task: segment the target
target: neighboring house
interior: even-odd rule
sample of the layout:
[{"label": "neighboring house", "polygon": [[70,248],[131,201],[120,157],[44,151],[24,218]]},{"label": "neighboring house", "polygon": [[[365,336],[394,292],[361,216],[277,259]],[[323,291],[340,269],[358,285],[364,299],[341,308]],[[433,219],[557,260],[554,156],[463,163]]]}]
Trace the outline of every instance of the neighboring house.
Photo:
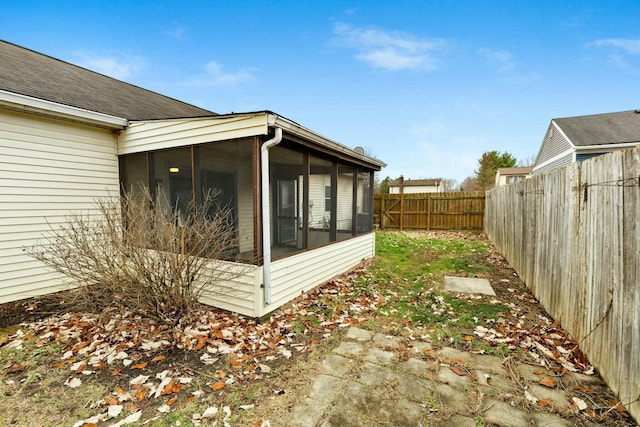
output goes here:
[{"label": "neighboring house", "polygon": [[536,158],[532,173],[533,175],[570,164],[576,161],[581,161],[616,150],[631,148],[640,144],[640,110],[629,111],[564,118],[552,119]]},{"label": "neighboring house", "polygon": [[0,40],[0,164],[3,174],[0,184],[0,303],[57,291],[66,285],[64,278],[23,253],[23,248],[38,243],[50,225],[62,224],[69,213],[95,211],[95,200],[144,185],[157,195],[164,195],[175,209],[181,202],[212,188],[230,202],[238,227],[238,255],[258,260],[247,269],[245,264],[240,277],[203,302],[256,318],[265,315],[308,290],[374,255],[374,235],[372,231],[373,174],[385,164],[322,136],[271,111],[217,114]]},{"label": "neighboring house", "polygon": [[530,178],[533,167],[514,167],[510,168],[498,168],[496,175],[495,185],[496,187],[512,183],[518,182],[524,179]]},{"label": "neighboring house", "polygon": [[389,194],[398,194],[402,193],[406,194],[421,193],[439,193],[444,192],[443,179],[420,179],[414,180],[401,178],[393,180],[389,183]]}]

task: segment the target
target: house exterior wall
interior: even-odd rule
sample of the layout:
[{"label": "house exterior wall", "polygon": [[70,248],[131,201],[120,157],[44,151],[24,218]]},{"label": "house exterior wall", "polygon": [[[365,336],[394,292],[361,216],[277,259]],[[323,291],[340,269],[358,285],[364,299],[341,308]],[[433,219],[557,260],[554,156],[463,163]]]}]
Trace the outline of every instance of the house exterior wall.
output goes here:
[{"label": "house exterior wall", "polygon": [[222,261],[212,261],[207,268],[212,269],[219,268],[233,272],[233,279],[222,281],[210,287],[201,295],[200,302],[222,309],[235,312],[250,317],[260,317],[260,309],[264,304],[264,291],[261,286],[262,282],[263,270],[262,266],[247,264],[233,263]]},{"label": "house exterior wall", "polygon": [[200,300],[203,303],[251,317],[263,317],[306,292],[359,264],[363,260],[375,256],[375,234],[371,233],[362,236],[304,252],[271,263],[272,291],[272,302],[269,306],[264,304],[263,266],[212,261],[211,268],[220,263],[239,272],[233,280],[218,284],[203,295]]},{"label": "house exterior wall", "polygon": [[[404,186],[404,191],[403,189],[404,194],[428,193],[433,193],[442,192],[443,190],[441,186]],[[389,194],[400,194],[400,186],[389,186]]]},{"label": "house exterior wall", "polygon": [[554,159],[548,163],[536,168],[532,171],[532,175],[534,175],[548,171],[556,168],[563,167],[569,165],[573,162],[573,153],[574,152],[570,151],[561,156]]},{"label": "house exterior wall", "polygon": [[242,138],[262,134],[267,135],[267,117],[263,114],[247,117],[239,117],[211,118],[201,119],[197,118],[138,122],[132,122],[129,127],[118,136],[118,155],[129,154],[203,143]]},{"label": "house exterior wall", "polygon": [[0,303],[7,302],[57,291],[65,286],[64,278],[23,253],[23,249],[37,243],[50,228],[49,224],[54,227],[64,222],[67,215],[74,212],[90,213],[95,210],[96,198],[119,194],[118,169],[114,133],[109,130],[4,110],[0,110],[0,165],[3,175],[0,187]]},{"label": "house exterior wall", "polygon": [[559,155],[573,149],[573,146],[563,133],[562,133],[553,122],[550,125],[536,160],[536,165],[539,165],[550,160]]},{"label": "house exterior wall", "polygon": [[375,233],[371,233],[298,254],[275,261],[271,264],[272,290],[272,305],[259,307],[258,317],[265,315],[297,297],[302,293],[310,290],[328,280],[356,266],[363,260],[375,256]]}]

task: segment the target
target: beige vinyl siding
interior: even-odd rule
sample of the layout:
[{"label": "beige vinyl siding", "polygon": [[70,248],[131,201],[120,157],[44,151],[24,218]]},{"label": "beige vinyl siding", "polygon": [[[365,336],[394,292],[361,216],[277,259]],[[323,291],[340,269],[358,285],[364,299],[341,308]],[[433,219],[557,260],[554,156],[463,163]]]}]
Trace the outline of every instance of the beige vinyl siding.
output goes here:
[{"label": "beige vinyl siding", "polygon": [[265,306],[260,314],[262,316],[274,310],[305,292],[340,274],[352,268],[365,259],[375,256],[375,235],[371,233],[359,237],[332,244],[275,261],[271,264],[272,270],[272,304]]},{"label": "beige vinyl siding", "polygon": [[65,221],[65,217],[73,212],[89,213],[95,210],[95,202],[97,198],[110,195],[118,196],[118,182],[117,159],[115,152],[115,139],[112,131],[30,115],[2,110],[0,114],[0,167],[3,173],[0,189],[0,303],[52,292],[64,285],[64,279],[24,253],[23,248],[33,245],[49,230],[49,224],[55,227]]},{"label": "beige vinyl siding", "polygon": [[118,154],[120,155],[171,148],[188,145],[242,138],[258,135],[266,135],[268,131],[266,114],[262,113],[251,116],[243,116],[219,118],[200,118],[131,122],[129,127],[118,136]]},{"label": "beige vinyl siding", "polygon": [[236,272],[237,276],[232,279],[211,287],[200,297],[200,302],[251,317],[260,317],[259,309],[262,305],[263,297],[263,292],[261,288],[262,278],[262,267],[248,264],[243,264],[220,261],[212,261],[210,265],[212,269],[220,265],[225,269],[229,269]]}]

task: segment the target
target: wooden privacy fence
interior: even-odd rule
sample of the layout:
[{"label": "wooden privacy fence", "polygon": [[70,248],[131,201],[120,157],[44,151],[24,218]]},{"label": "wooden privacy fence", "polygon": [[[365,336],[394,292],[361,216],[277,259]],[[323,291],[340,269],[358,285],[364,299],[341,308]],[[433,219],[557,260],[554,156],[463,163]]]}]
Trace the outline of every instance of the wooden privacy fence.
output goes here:
[{"label": "wooden privacy fence", "polygon": [[485,192],[452,192],[448,193],[387,194],[376,194],[374,198],[374,205],[375,223],[383,229],[395,229],[448,230],[454,229],[483,230],[483,226],[485,206]]},{"label": "wooden privacy fence", "polygon": [[640,147],[631,150],[619,151],[533,177],[518,183],[488,191],[484,231],[547,310],[572,336],[635,419],[640,419],[640,288]]}]

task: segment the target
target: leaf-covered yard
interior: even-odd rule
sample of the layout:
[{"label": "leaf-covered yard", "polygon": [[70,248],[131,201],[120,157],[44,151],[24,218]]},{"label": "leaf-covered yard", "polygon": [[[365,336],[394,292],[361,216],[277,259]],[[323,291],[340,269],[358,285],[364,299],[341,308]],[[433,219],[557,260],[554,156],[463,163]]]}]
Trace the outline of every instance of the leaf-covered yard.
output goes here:
[{"label": "leaf-covered yard", "polygon": [[[65,312],[44,317],[37,313],[64,308],[64,303],[46,298],[2,306],[3,328],[0,332],[0,425],[84,426],[123,425],[172,425],[279,426],[314,374],[313,364],[342,338],[342,331],[352,325],[402,339],[408,349],[415,334],[428,335],[433,343],[506,358],[515,357],[532,365],[552,367],[558,378],[545,378],[541,385],[553,388],[560,377],[595,373],[576,344],[550,319],[501,256],[496,253],[481,234],[451,233],[377,233],[377,258],[303,296],[264,320],[249,319],[205,306],[189,320],[174,328],[114,309],[99,313]],[[623,408],[607,390],[586,390],[571,414],[577,425],[604,422],[614,425],[632,425]],[[444,293],[442,285],[444,275],[488,277],[496,293],[496,297]],[[32,317],[44,318],[28,323],[14,324]],[[542,408],[545,402],[524,402]]]}]

